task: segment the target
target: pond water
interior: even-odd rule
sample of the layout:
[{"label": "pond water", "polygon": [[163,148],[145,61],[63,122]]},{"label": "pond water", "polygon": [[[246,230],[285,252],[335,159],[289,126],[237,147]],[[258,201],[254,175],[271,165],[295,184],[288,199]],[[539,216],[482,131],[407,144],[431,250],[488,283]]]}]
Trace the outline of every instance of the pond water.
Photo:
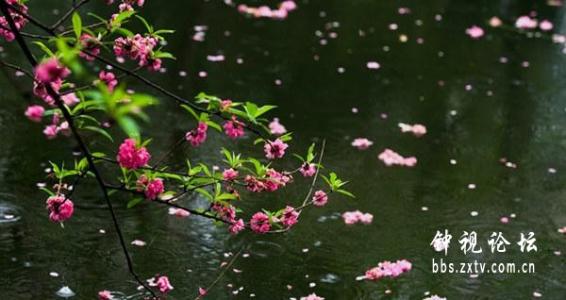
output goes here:
[{"label": "pond water", "polygon": [[[549,35],[529,36],[507,28],[490,29],[485,23],[495,14],[509,25],[519,16],[533,11],[555,23],[555,32],[565,32],[564,8],[547,6],[543,1],[380,1],[358,0],[298,1],[298,9],[284,21],[249,19],[221,1],[149,1],[141,12],[158,27],[177,29],[167,45],[178,60],[164,64],[168,72],[154,76],[155,80],[189,99],[201,91],[238,100],[252,100],[278,105],[277,115],[288,129],[296,132],[293,147],[300,153],[313,141],[328,141],[323,163],[349,181],[356,199],[334,197],[326,207],[306,210],[299,225],[288,234],[262,236],[246,233],[235,237],[197,217],[182,219],[169,216],[166,208],[146,204],[127,211],[125,198],[114,197],[127,242],[137,239],[147,241],[146,247],[130,247],[137,271],[146,279],[159,272],[167,274],[175,288],[167,299],[192,299],[218,276],[225,253],[243,251],[232,267],[242,272],[227,271],[208,295],[212,299],[287,299],[315,293],[328,299],[423,299],[428,292],[452,299],[527,299],[541,295],[546,299],[566,299],[565,255],[566,238],[556,230],[566,225],[566,91],[566,58],[560,46],[552,43]],[[65,223],[65,230],[49,222],[44,207],[45,196],[35,185],[45,180],[47,161],[68,159],[71,150],[67,140],[46,141],[39,126],[26,121],[22,114],[30,100],[19,92],[29,88],[14,76],[1,76],[0,123],[3,135],[0,155],[0,299],[57,299],[56,291],[68,285],[76,295],[70,299],[94,299],[98,290],[107,289],[135,297],[136,285],[129,275],[106,209],[95,186],[81,186],[73,196],[78,209],[72,220]],[[153,123],[145,128],[154,139],[149,149],[156,154],[170,148],[192,125],[170,100],[163,98],[161,107],[150,111]],[[432,274],[432,258],[461,262],[528,262],[536,265],[535,274]],[[412,270],[396,279],[376,282],[356,281],[356,277],[381,261],[406,258],[414,264]],[[301,202],[309,183],[305,180],[288,190],[243,204],[247,212]],[[177,150],[171,162],[182,165],[184,158],[209,162],[221,157],[216,151],[227,139],[213,134],[203,148]],[[419,159],[415,168],[386,167],[376,156],[387,147]],[[483,253],[463,255],[456,241],[464,231],[477,231]],[[447,257],[429,246],[437,230],[447,229],[455,236]],[[346,226],[339,214],[356,209],[375,215],[372,225]],[[486,240],[493,231],[502,232],[511,243],[505,253],[490,253]],[[30,1],[31,12],[46,20],[54,20],[52,7],[62,1]],[[532,231],[536,234],[538,252],[521,253],[516,244],[520,234]],[[399,131],[398,122],[425,124],[429,132],[419,139]],[[485,37],[472,41],[464,31],[474,23],[487,29]],[[356,137],[368,137],[375,145],[362,152],[349,145]],[[195,25],[208,25],[204,42],[192,41]],[[206,55],[225,54],[225,62],[209,62]],[[236,151],[251,151],[244,141],[229,146]],[[193,207],[202,204],[203,200],[190,197],[182,201]],[[88,6],[108,15],[101,0]],[[372,71],[365,66],[368,61],[378,61],[381,68]],[[7,58],[17,61],[10,46],[6,46]],[[500,158],[516,163],[516,168],[505,167]],[[410,7],[410,14],[398,14],[399,7]],[[511,218],[507,225],[499,221],[502,216]],[[389,30],[390,23],[398,24],[398,30]]]}]

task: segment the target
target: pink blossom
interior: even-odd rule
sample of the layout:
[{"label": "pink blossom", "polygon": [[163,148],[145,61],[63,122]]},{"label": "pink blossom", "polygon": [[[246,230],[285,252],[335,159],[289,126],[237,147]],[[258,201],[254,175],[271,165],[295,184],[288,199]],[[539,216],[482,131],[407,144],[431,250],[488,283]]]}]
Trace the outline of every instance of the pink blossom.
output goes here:
[{"label": "pink blossom", "polygon": [[274,118],[272,122],[271,121],[269,125],[270,133],[274,135],[282,135],[286,133],[287,131],[285,127],[280,123],[278,118]]},{"label": "pink blossom", "polygon": [[412,269],[412,265],[409,261],[405,260],[399,260],[393,263],[388,261],[380,262],[377,267],[372,268],[366,271],[365,276],[366,279],[376,281],[385,277],[395,278],[406,272],[410,271]]},{"label": "pink blossom", "polygon": [[346,225],[350,225],[355,224],[359,222],[361,222],[364,224],[371,224],[373,220],[373,215],[369,213],[363,213],[358,210],[355,211],[342,213],[342,217]]},{"label": "pink blossom", "polygon": [[61,96],[62,101],[68,106],[71,107],[80,102],[79,98],[77,97],[75,93],[69,93]]},{"label": "pink blossom", "polygon": [[540,22],[539,27],[542,31],[548,31],[552,30],[554,26],[553,25],[549,20],[544,20]]},{"label": "pink blossom", "polygon": [[280,3],[279,8],[284,10],[287,11],[292,11],[296,9],[297,7],[296,3],[295,2],[290,0],[287,0]]},{"label": "pink blossom", "polygon": [[369,148],[369,147],[373,145],[373,142],[369,140],[366,138],[357,138],[353,140],[354,141],[350,144],[354,147],[360,150],[364,150]]},{"label": "pink blossom", "polygon": [[299,214],[292,206],[286,206],[281,217],[281,222],[285,227],[289,228],[296,224],[298,222],[298,218]]},{"label": "pink blossom", "polygon": [[207,291],[207,290],[201,287],[199,287],[198,292],[199,290],[199,295],[203,297],[206,296],[208,292]]},{"label": "pink blossom", "polygon": [[222,111],[226,111],[232,106],[233,102],[231,100],[227,99],[226,100],[222,100],[220,103],[220,110]]},{"label": "pink blossom", "polygon": [[193,147],[197,147],[204,143],[207,137],[207,132],[208,126],[207,124],[203,122],[199,122],[197,128],[190,131],[186,133],[185,137],[186,139]]},{"label": "pink blossom", "polygon": [[411,157],[405,158],[400,155],[392,150],[390,149],[386,149],[381,153],[379,154],[378,158],[382,161],[388,166],[398,165],[400,166],[413,167],[417,164],[417,160],[415,157]]},{"label": "pink blossom", "polygon": [[41,122],[41,120],[43,116],[45,110],[42,106],[38,105],[31,105],[30,107],[29,105],[25,112],[25,116],[29,119],[34,122]]},{"label": "pink blossom", "polygon": [[466,34],[468,35],[473,39],[477,39],[481,38],[484,34],[484,30],[482,28],[475,25],[471,27],[467,29],[466,30]]},{"label": "pink blossom", "polygon": [[172,207],[170,207],[168,211],[169,215],[173,215],[181,218],[185,218],[190,216],[190,212],[187,211],[183,209]]},{"label": "pink blossom", "polygon": [[300,300],[324,300],[325,298],[318,296],[314,293],[311,294],[305,297],[301,297]]},{"label": "pink blossom", "polygon": [[234,180],[238,177],[239,173],[239,172],[231,168],[223,171],[223,179],[227,181],[232,181]]},{"label": "pink blossom", "polygon": [[502,23],[501,19],[495,16],[493,17],[489,20],[489,22],[490,26],[496,28],[494,27],[498,27],[502,25]]},{"label": "pink blossom", "polygon": [[417,137],[421,137],[427,133],[427,130],[425,126],[420,124],[416,124],[412,125],[403,123],[399,123],[398,125],[401,130],[401,132],[405,133],[406,132],[410,132]]},{"label": "pink blossom", "polygon": [[261,212],[256,212],[252,217],[250,221],[250,226],[253,231],[257,233],[263,234],[269,231],[271,227],[269,218],[265,213]]},{"label": "pink blossom", "polygon": [[[10,42],[15,39],[15,34],[9,29],[10,27],[8,22],[4,16],[0,16],[0,37],[4,38],[6,41]],[[20,30],[28,23],[28,19],[18,13],[13,8],[7,8],[15,24],[16,30]],[[28,7],[19,1],[13,0],[6,0],[6,4],[7,3],[17,8],[20,12],[24,13],[24,14],[28,12]]]},{"label": "pink blossom", "polygon": [[532,29],[536,28],[538,24],[537,20],[525,15],[526,16],[521,16],[516,20],[515,25],[517,28],[522,29]]},{"label": "pink blossom", "polygon": [[[114,41],[113,49],[116,56],[121,57],[126,56],[133,60],[137,60],[139,66],[149,66],[149,70],[155,71],[159,69],[161,64],[161,60],[153,57],[153,49],[157,46],[158,42],[156,38],[149,36],[144,36],[137,34],[128,38],[120,37]],[[126,5],[123,9],[129,10],[130,6]]]},{"label": "pink blossom", "polygon": [[118,81],[114,73],[110,72],[101,71],[99,74],[99,79],[107,85],[109,91],[113,91],[116,86],[118,85]]},{"label": "pink blossom", "polygon": [[44,61],[35,67],[34,73],[37,80],[42,83],[51,83],[56,81],[60,79],[64,79],[66,77],[70,74],[70,70],[61,64],[57,58],[53,57]]},{"label": "pink blossom", "polygon": [[231,224],[229,227],[229,232],[234,235],[245,229],[245,225],[243,219],[239,219]]},{"label": "pink blossom", "polygon": [[158,196],[164,192],[164,187],[163,180],[159,178],[158,178],[151,180],[147,185],[144,193],[146,198],[152,200],[156,199]]},{"label": "pink blossom", "polygon": [[80,37],[80,43],[83,51],[79,52],[80,57],[81,57],[88,61],[93,61],[96,55],[97,57],[100,53],[100,41],[91,35],[87,33],[83,33]]},{"label": "pink blossom", "polygon": [[110,291],[106,290],[102,290],[104,291],[99,291],[98,296],[98,300],[112,300],[113,298]]},{"label": "pink blossom", "polygon": [[284,143],[282,140],[278,139],[274,140],[276,141],[269,141],[265,143],[264,147],[264,151],[267,158],[270,159],[282,158],[285,154],[285,150],[288,148],[288,144]]},{"label": "pink blossom", "polygon": [[232,119],[224,123],[223,127],[226,134],[226,135],[232,139],[235,139],[244,135],[244,124],[237,120],[235,116],[232,116]]},{"label": "pink blossom", "polygon": [[[55,102],[54,100],[49,94],[47,90],[47,85],[46,83],[42,83],[36,80],[34,83],[33,94],[45,101],[48,105],[53,106],[55,106]],[[60,89],[62,85],[62,79],[58,79],[49,84],[51,87],[55,92],[59,92]]]},{"label": "pink blossom", "polygon": [[58,132],[58,130],[57,125],[55,125],[51,124],[53,125],[48,125],[44,128],[43,133],[47,138],[48,139],[52,139],[56,137]]},{"label": "pink blossom", "polygon": [[74,209],[74,205],[72,201],[68,199],[61,195],[57,196],[52,196],[48,198],[46,202],[49,213],[49,219],[53,222],[62,222],[68,219],[73,215]]},{"label": "pink blossom", "polygon": [[316,165],[312,163],[309,163],[305,162],[298,171],[305,177],[312,177],[316,172]]},{"label": "pink blossom", "polygon": [[257,192],[261,192],[265,190],[265,186],[264,183],[259,180],[255,177],[249,175],[248,174],[244,180],[246,183],[246,187],[249,191],[259,193]]},{"label": "pink blossom", "polygon": [[212,205],[211,210],[216,212],[218,217],[226,221],[231,223],[235,222],[236,214],[236,210],[234,206],[230,205],[224,204],[217,202]]},{"label": "pink blossom", "polygon": [[127,139],[120,145],[118,154],[117,159],[121,167],[129,169],[137,169],[146,165],[151,157],[151,156],[145,147],[137,147],[135,139]]},{"label": "pink blossom", "polygon": [[159,276],[157,279],[156,283],[158,288],[161,293],[167,293],[172,290],[173,290],[173,286],[171,285],[167,276]]},{"label": "pink blossom", "polygon": [[314,205],[317,206],[321,207],[327,204],[328,200],[328,196],[327,195],[324,191],[320,190],[319,190],[315,192],[312,198],[312,200]]}]

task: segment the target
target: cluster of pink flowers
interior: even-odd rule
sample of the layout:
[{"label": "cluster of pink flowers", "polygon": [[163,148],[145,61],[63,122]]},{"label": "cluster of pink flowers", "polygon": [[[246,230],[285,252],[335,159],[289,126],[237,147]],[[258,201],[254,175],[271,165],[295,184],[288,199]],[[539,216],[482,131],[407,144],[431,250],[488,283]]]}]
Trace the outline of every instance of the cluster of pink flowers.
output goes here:
[{"label": "cluster of pink flowers", "polygon": [[313,204],[316,206],[321,207],[327,204],[328,200],[328,196],[324,191],[320,190],[319,190],[315,192],[312,198]]},{"label": "cluster of pink flowers", "polygon": [[365,279],[370,280],[376,281],[381,279],[387,277],[395,278],[406,272],[410,271],[412,267],[412,263],[404,259],[403,260],[399,260],[395,262],[388,261],[380,262],[377,267],[372,268],[366,271],[365,275]]},{"label": "cluster of pink flowers", "polygon": [[276,135],[282,135],[286,133],[287,131],[285,127],[280,123],[278,118],[274,118],[273,120],[268,126],[271,134]]},{"label": "cluster of pink flowers", "polygon": [[273,169],[268,169],[266,172],[266,177],[262,179],[259,179],[248,174],[244,180],[249,191],[258,193],[265,191],[273,192],[284,186],[292,180],[292,177],[288,174],[283,172],[279,172]]},{"label": "cluster of pink flowers", "polygon": [[199,146],[203,143],[204,143],[207,137],[207,135],[208,125],[204,122],[199,122],[196,128],[186,133],[185,138],[191,145],[195,147]]},{"label": "cluster of pink flowers", "polygon": [[371,224],[373,220],[373,215],[369,213],[362,213],[361,211],[357,210],[356,211],[346,212],[345,211],[342,215],[343,221],[344,219],[345,224],[350,225],[360,222],[367,225],[367,224]]},{"label": "cluster of pink flowers", "polygon": [[274,141],[269,141],[265,143],[264,147],[264,151],[267,158],[270,159],[282,158],[285,154],[285,150],[288,148],[288,144],[284,143],[281,139],[277,139]]},{"label": "cluster of pink flowers", "polygon": [[111,293],[111,292],[107,290],[102,290],[104,291],[99,291],[98,296],[98,300],[110,300],[114,299],[114,298]]},{"label": "cluster of pink flowers", "polygon": [[420,124],[415,124],[413,125],[402,123],[397,124],[403,133],[409,132],[413,133],[416,137],[420,137],[426,134],[427,130],[425,126]]},{"label": "cluster of pink flowers", "polygon": [[151,157],[151,156],[145,147],[137,147],[135,139],[127,139],[120,145],[118,152],[117,159],[121,167],[129,169],[137,169],[146,165]]},{"label": "cluster of pink flowers", "polygon": [[141,175],[138,179],[136,183],[139,191],[143,191],[146,198],[150,200],[155,200],[158,196],[162,194],[165,190],[163,180],[159,178],[157,178],[150,180],[144,175]]},{"label": "cluster of pink flowers", "polygon": [[318,296],[314,293],[311,294],[305,297],[301,297],[300,300],[325,300],[325,298]]},{"label": "cluster of pink flowers", "polygon": [[360,150],[365,150],[369,148],[369,147],[373,145],[373,144],[374,143],[366,138],[357,138],[352,141],[351,145],[356,148]]},{"label": "cluster of pink flowers", "polygon": [[[6,16],[0,16],[0,37],[4,38],[6,41],[10,42],[15,39],[15,34],[9,29],[10,27],[5,17]],[[20,30],[27,24],[27,19],[18,13],[14,9],[9,8],[10,14],[14,22],[17,29]],[[17,8],[21,13],[27,14],[28,8],[27,6],[17,0],[1,0]]]},{"label": "cluster of pink flowers", "polygon": [[[63,79],[70,75],[70,70],[63,65],[56,57],[52,57],[37,65],[34,70],[34,78],[35,76],[33,94],[45,101],[48,105],[53,106],[55,105],[55,101],[48,92],[47,85],[48,85],[56,92],[58,93],[63,83]],[[75,94],[71,93],[62,96],[63,101],[68,105],[71,105],[75,102],[79,102]]]},{"label": "cluster of pink flowers", "polygon": [[312,177],[316,172],[316,165],[312,163],[310,163],[304,162],[299,170],[299,172],[305,177]]},{"label": "cluster of pink flowers", "polygon": [[157,287],[161,293],[167,293],[174,289],[175,288],[171,285],[168,277],[163,275],[156,275],[156,276],[148,280],[147,281],[150,287]]},{"label": "cluster of pink flowers", "polygon": [[271,226],[269,216],[262,212],[256,212],[252,217],[250,221],[250,226],[251,228],[254,232],[262,234],[268,232],[271,228]]},{"label": "cluster of pink flowers", "polygon": [[283,187],[292,180],[291,176],[284,173],[279,172],[273,169],[268,169],[266,173],[266,178],[264,182],[265,189],[270,192],[273,192],[277,190],[281,187]]},{"label": "cluster of pink flowers", "polygon": [[482,37],[484,34],[484,30],[480,27],[475,25],[471,27],[466,29],[466,34],[472,38],[473,39],[478,39]]},{"label": "cluster of pink flowers", "polygon": [[232,116],[232,119],[224,123],[223,127],[225,132],[227,136],[233,139],[239,138],[240,137],[244,135],[244,123],[241,122],[237,120],[235,116]]},{"label": "cluster of pink flowers", "polygon": [[417,162],[417,161],[416,157],[409,157],[405,158],[391,149],[386,149],[381,153],[379,154],[378,158],[382,161],[388,166],[398,165],[401,166],[412,167],[416,166]]},{"label": "cluster of pink flowers", "polygon": [[[67,136],[70,135],[70,131],[68,122],[60,118],[60,114],[54,114],[52,118],[51,124],[46,126],[43,131],[44,135],[49,139],[53,139],[53,138],[57,137],[58,134],[61,133]],[[36,113],[40,114],[39,113],[40,109],[34,109]]]},{"label": "cluster of pink flowers", "polygon": [[272,9],[267,6],[260,6],[258,7],[248,6],[244,4],[238,5],[238,10],[240,13],[252,16],[256,18],[264,18],[281,19],[285,19],[288,15],[288,13],[296,9],[297,7],[296,3],[291,0],[287,0],[280,3],[277,9]]},{"label": "cluster of pink flowers", "polygon": [[280,219],[282,225],[286,227],[286,228],[290,228],[298,222],[299,213],[296,211],[294,207],[290,206],[286,206]]},{"label": "cluster of pink flowers", "polygon": [[118,85],[118,81],[114,73],[110,72],[100,71],[99,76],[98,76],[100,81],[101,81],[107,85],[109,91],[113,91],[116,86]]},{"label": "cluster of pink flowers", "polygon": [[53,222],[63,222],[68,219],[73,215],[74,210],[74,206],[73,202],[62,195],[58,195],[56,196],[52,196],[48,198],[46,202],[47,206],[47,210],[49,211],[49,219]]},{"label": "cluster of pink flowers", "polygon": [[230,226],[229,227],[229,232],[234,235],[245,229],[245,225],[243,219],[239,219],[236,221],[232,222]]},{"label": "cluster of pink flowers", "polygon": [[101,44],[99,40],[91,35],[87,33],[83,33],[80,37],[80,42],[83,52],[82,50],[79,54],[80,56],[88,61],[92,61],[96,58],[94,57],[99,55],[101,50],[100,47]]},{"label": "cluster of pink flowers", "polygon": [[236,219],[236,209],[234,206],[220,203],[214,203],[211,207],[212,211],[216,212],[216,216],[229,223],[230,223],[228,230],[230,233],[234,235],[245,229],[245,225],[243,219]]},{"label": "cluster of pink flowers", "polygon": [[139,34],[133,35],[135,36],[124,38],[125,37],[120,37],[115,40],[113,48],[116,56],[120,57],[124,57],[126,56],[133,60],[137,60],[139,66],[148,66],[149,70],[156,71],[160,69],[162,61],[158,58],[153,58],[153,50],[158,44],[157,38],[149,36],[143,36]]},{"label": "cluster of pink flowers", "polygon": [[552,22],[548,20],[543,20],[539,22],[538,21],[538,20],[527,15],[525,15],[517,18],[515,22],[515,27],[521,29],[534,29],[538,28],[543,31],[548,31],[553,30],[554,26]]},{"label": "cluster of pink flowers", "polygon": [[[144,5],[145,1],[146,0],[121,0],[121,2],[119,6],[120,12],[128,11],[132,11],[134,10],[133,6],[136,5],[139,7],[141,7]],[[114,3],[114,0],[106,0],[106,4],[110,5]]]},{"label": "cluster of pink flowers", "polygon": [[223,176],[223,180],[229,181],[233,181],[234,180],[238,177],[239,173],[239,172],[231,168],[227,169],[225,169],[222,174]]}]

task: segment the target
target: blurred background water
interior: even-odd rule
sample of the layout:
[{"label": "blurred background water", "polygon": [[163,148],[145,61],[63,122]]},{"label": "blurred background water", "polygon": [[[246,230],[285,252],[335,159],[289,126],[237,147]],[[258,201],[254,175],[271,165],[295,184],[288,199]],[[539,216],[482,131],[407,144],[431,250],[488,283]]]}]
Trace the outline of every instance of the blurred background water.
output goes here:
[{"label": "blurred background water", "polygon": [[[288,129],[295,131],[292,151],[303,153],[312,141],[328,140],[324,164],[351,182],[349,189],[357,195],[356,199],[333,197],[327,207],[307,210],[295,230],[283,235],[258,236],[248,232],[232,238],[224,227],[213,227],[211,222],[194,217],[179,219],[167,215],[167,208],[147,204],[126,210],[127,196],[113,196],[127,241],[146,240],[146,247],[130,247],[137,271],[146,279],[157,273],[167,274],[175,288],[167,299],[192,299],[219,274],[219,264],[226,259],[223,254],[244,248],[249,257],[238,258],[233,267],[243,272],[228,271],[210,293],[210,299],[277,299],[303,296],[314,292],[329,299],[422,299],[427,291],[453,299],[530,299],[535,291],[547,299],[566,298],[565,258],[555,252],[565,250],[566,238],[556,230],[566,225],[565,151],[566,145],[566,59],[560,46],[551,43],[549,36],[529,36],[511,30],[487,28],[486,21],[495,14],[509,25],[519,16],[533,11],[555,23],[555,32],[564,33],[564,7],[550,7],[543,1],[368,1],[298,1],[298,9],[283,21],[249,19],[221,1],[147,1],[141,13],[157,27],[176,29],[167,47],[178,59],[164,64],[168,72],[151,77],[189,99],[201,91],[240,101],[249,100],[278,105],[277,115]],[[105,206],[95,186],[82,185],[73,197],[78,209],[64,229],[48,221],[43,194],[35,186],[44,180],[48,160],[68,159],[71,150],[68,139],[45,140],[38,125],[25,120],[22,113],[30,101],[28,84],[7,70],[0,80],[0,124],[3,136],[0,146],[0,299],[56,299],[55,291],[67,284],[77,295],[72,299],[94,299],[98,290],[107,289],[133,296],[136,286],[128,272]],[[442,257],[428,246],[437,230],[447,229],[455,235],[448,257],[451,261],[535,262],[536,274],[488,274],[473,278],[465,274],[432,275],[430,259]],[[194,123],[168,99],[161,98],[162,105],[149,111],[153,122],[145,128],[154,139],[149,148],[153,154],[169,149]],[[212,162],[220,158],[219,147],[226,144],[235,151],[260,153],[260,146],[250,150],[249,140],[234,143],[219,134],[211,134],[202,149],[178,149],[170,163],[181,166],[185,160]],[[301,203],[309,181],[299,178],[293,188],[242,203],[247,214],[259,209]],[[405,258],[413,263],[413,271],[394,280],[359,282],[354,279],[379,261]],[[514,244],[521,232],[536,232],[538,252],[520,253],[516,245],[509,246],[507,253],[491,254],[485,241],[493,231],[501,231]],[[417,168],[386,168],[376,157],[385,147],[419,158]],[[45,21],[54,20],[72,1],[29,1],[30,12]],[[484,252],[479,255],[462,255],[455,241],[463,231],[477,231]],[[339,214],[356,208],[375,215],[373,225],[345,226]],[[425,124],[430,132],[420,139],[399,132],[397,122]],[[355,137],[367,137],[376,143],[367,151],[357,151],[349,145]],[[475,24],[486,27],[486,36],[477,41],[465,36],[465,29]],[[3,59],[21,62],[12,45],[4,45]],[[194,26],[208,26],[204,42],[193,41]],[[86,6],[107,17],[110,12],[100,0]],[[207,62],[207,55],[225,55],[225,62]],[[204,200],[188,196],[183,202],[196,207]],[[380,70],[366,69],[367,61],[380,62]],[[519,167],[507,168],[498,161],[504,157]],[[94,149],[114,150],[118,145],[94,145]],[[499,218],[516,214],[507,225],[500,223]],[[409,7],[411,14],[399,15],[399,7]],[[387,29],[392,22],[398,25],[397,31]],[[399,37],[404,34],[409,39],[403,44]],[[148,90],[130,81],[137,90]],[[292,167],[291,158],[281,166]]]}]

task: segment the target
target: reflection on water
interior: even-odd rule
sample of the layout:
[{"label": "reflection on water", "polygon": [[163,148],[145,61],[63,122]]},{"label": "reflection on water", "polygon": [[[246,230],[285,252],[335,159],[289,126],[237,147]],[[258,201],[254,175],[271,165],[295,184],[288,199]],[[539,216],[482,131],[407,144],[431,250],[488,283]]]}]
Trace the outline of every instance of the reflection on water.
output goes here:
[{"label": "reflection on water", "polygon": [[[253,99],[278,105],[280,119],[286,127],[295,131],[295,149],[305,149],[313,140],[327,139],[325,162],[350,182],[357,199],[332,199],[329,206],[304,212],[302,225],[282,236],[259,236],[248,234],[230,238],[225,229],[198,218],[179,219],[168,215],[165,208],[146,205],[117,212],[128,242],[138,239],[146,242],[145,247],[130,246],[133,259],[144,279],[163,272],[169,276],[175,288],[168,299],[188,299],[218,276],[220,264],[228,259],[226,253],[245,250],[242,256],[225,275],[210,293],[210,299],[255,298],[260,299],[285,299],[316,293],[330,299],[422,299],[428,292],[454,299],[527,299],[536,291],[548,299],[561,299],[566,293],[563,253],[566,241],[555,229],[566,225],[565,181],[566,159],[565,56],[548,39],[529,37],[507,30],[488,30],[484,38],[475,42],[464,35],[465,29],[497,15],[507,22],[534,9],[562,30],[564,8],[549,8],[540,1],[403,1],[412,14],[398,15],[399,1],[298,1],[299,9],[283,22],[247,19],[220,1],[148,1],[143,13],[159,27],[180,29],[168,45],[178,58],[157,81],[189,98],[201,91],[240,100]],[[21,82],[4,76],[0,82],[2,88],[0,118],[4,136],[0,148],[0,291],[1,299],[52,299],[62,286],[68,286],[77,295],[70,299],[90,299],[103,288],[136,298],[136,287],[128,273],[107,213],[95,187],[81,186],[74,195],[78,213],[63,229],[49,222],[44,208],[45,196],[35,188],[36,181],[43,181],[46,160],[61,160],[72,151],[64,140],[45,141],[38,126],[25,121],[21,115],[30,99],[20,96]],[[527,261],[536,263],[536,275],[440,275],[431,273],[430,263],[435,254],[428,245],[437,230],[446,228],[455,233],[474,230],[483,238],[496,230],[515,237],[521,232],[535,231],[539,250],[536,254],[505,253],[478,257],[486,262]],[[164,98],[162,108],[150,112],[155,124],[149,130],[154,139],[149,149],[156,153],[172,146],[192,124]],[[413,261],[414,270],[394,280],[376,283],[355,281],[367,269],[380,261],[402,259]],[[218,149],[227,140],[214,134],[203,148],[176,150],[172,163],[182,167],[185,158],[209,162],[219,158]],[[304,196],[304,190],[295,188],[242,205],[247,212],[296,202]],[[419,158],[418,166],[412,169],[386,168],[376,157],[385,147]],[[374,214],[374,224],[367,226],[344,226],[340,213],[357,209]],[[419,139],[399,133],[398,122],[426,124],[429,134]],[[59,1],[30,1],[31,11],[52,19],[50,6]],[[351,139],[364,136],[375,142],[369,150],[359,152],[350,147]],[[208,25],[204,42],[192,41],[195,25]],[[450,258],[461,262],[479,258],[456,252]],[[204,205],[202,199],[183,199],[191,208]],[[225,62],[209,62],[206,56],[224,54]],[[367,61],[378,61],[380,70],[367,70]],[[228,146],[236,151],[250,150],[237,142]],[[501,157],[517,165],[517,169],[504,167]],[[125,199],[114,197],[115,204],[125,208]],[[408,36],[406,44],[398,41],[401,34]],[[506,225],[499,218],[513,215]],[[91,5],[102,12],[102,2]],[[397,31],[388,30],[391,23],[397,24]]]}]

